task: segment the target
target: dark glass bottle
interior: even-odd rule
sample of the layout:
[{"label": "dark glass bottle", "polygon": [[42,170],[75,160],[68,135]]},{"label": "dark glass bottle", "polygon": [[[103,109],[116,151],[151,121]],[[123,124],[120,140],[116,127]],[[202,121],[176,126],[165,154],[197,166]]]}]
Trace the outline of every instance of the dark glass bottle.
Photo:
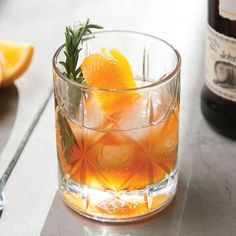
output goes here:
[{"label": "dark glass bottle", "polygon": [[201,109],[204,116],[211,126],[220,133],[231,138],[236,139],[236,0],[208,0],[208,26],[205,51],[206,49],[205,66],[205,84],[202,90],[201,97]]}]

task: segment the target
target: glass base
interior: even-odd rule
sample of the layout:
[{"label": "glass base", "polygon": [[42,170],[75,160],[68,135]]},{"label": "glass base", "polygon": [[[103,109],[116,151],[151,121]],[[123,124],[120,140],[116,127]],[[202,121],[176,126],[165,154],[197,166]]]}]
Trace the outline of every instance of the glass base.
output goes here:
[{"label": "glass base", "polygon": [[158,212],[168,205],[174,197],[177,184],[177,170],[168,175],[161,182],[147,186],[145,189],[130,191],[122,190],[124,191],[116,192],[109,190],[103,190],[91,188],[73,181],[66,176],[60,180],[59,179],[60,192],[65,203],[74,210],[84,216],[96,220],[106,222],[122,222],[137,221],[149,217]]}]

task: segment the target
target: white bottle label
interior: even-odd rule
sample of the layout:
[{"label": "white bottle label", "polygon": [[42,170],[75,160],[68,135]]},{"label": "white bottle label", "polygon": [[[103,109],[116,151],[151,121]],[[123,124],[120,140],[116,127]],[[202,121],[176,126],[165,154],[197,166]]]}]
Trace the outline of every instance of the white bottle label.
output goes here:
[{"label": "white bottle label", "polygon": [[227,18],[230,20],[236,20],[236,0],[219,0],[219,13],[222,17]]},{"label": "white bottle label", "polygon": [[217,95],[229,100],[236,102],[236,39],[226,36],[217,32],[212,28],[208,26],[206,42],[205,57],[205,81],[208,88]]}]

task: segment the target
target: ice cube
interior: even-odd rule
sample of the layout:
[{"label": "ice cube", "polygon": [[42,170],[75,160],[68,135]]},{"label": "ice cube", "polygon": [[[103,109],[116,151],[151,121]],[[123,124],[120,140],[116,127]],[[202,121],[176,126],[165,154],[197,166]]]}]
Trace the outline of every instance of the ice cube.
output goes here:
[{"label": "ice cube", "polygon": [[122,130],[126,130],[137,129],[141,128],[146,127],[160,123],[165,117],[171,105],[171,102],[168,96],[164,97],[163,93],[159,91],[152,91],[145,94],[136,102],[129,107],[129,108],[122,111],[122,118],[120,121],[119,125]]},{"label": "ice cube", "polygon": [[131,145],[104,145],[100,153],[97,158],[97,161],[100,167],[101,168],[107,170],[117,170],[122,169],[128,166],[130,163],[132,159],[132,153],[133,149]]},{"label": "ice cube", "polygon": [[88,128],[98,130],[103,119],[103,115],[96,101],[95,96],[91,93],[90,93],[85,100],[84,105],[84,120],[83,125]]},{"label": "ice cube", "polygon": [[119,126],[122,130],[129,130],[144,127],[148,126],[147,125],[147,113],[146,115],[147,99],[144,97],[143,97],[133,104],[128,108],[122,111],[121,112],[121,116],[122,118],[120,119]]}]

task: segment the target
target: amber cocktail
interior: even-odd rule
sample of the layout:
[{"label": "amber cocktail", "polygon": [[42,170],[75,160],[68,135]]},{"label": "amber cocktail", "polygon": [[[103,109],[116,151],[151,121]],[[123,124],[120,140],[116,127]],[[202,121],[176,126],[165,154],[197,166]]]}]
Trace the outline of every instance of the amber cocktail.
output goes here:
[{"label": "amber cocktail", "polygon": [[[54,67],[54,79],[56,126],[57,149],[59,166],[59,188],[64,201],[77,212],[88,217],[104,221],[119,222],[137,220],[151,215],[166,206],[172,199],[176,190],[177,178],[177,162],[178,140],[179,112],[180,72],[180,58],[178,53],[172,46],[160,39],[150,36],[138,33],[122,31],[97,32],[84,40],[82,60],[105,47],[115,48],[124,54],[131,66],[134,76],[135,88],[123,89],[108,89],[92,87],[85,82],[78,84],[69,80],[63,76],[62,69],[58,63],[59,59],[63,57],[63,46],[59,48],[54,57],[53,63]],[[109,76],[111,82],[120,73],[112,71]],[[123,58],[118,52],[113,50],[113,56],[119,55],[123,64]],[[97,74],[97,77],[103,76],[101,71]]]}]

